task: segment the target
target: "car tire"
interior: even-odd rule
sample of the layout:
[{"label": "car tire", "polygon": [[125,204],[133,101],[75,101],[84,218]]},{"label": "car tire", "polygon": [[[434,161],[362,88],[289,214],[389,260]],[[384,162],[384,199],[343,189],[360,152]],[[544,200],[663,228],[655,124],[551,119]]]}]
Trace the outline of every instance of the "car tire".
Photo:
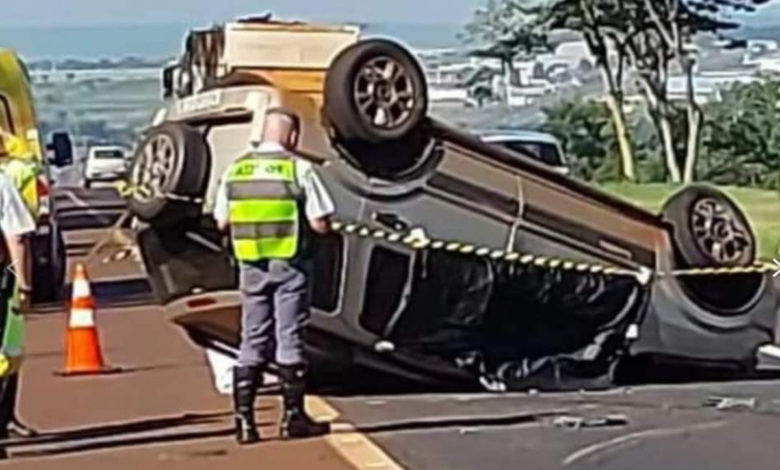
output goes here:
[{"label": "car tire", "polygon": [[[671,197],[663,207],[662,218],[671,228],[676,268],[737,267],[751,266],[755,261],[757,243],[755,235],[744,213],[734,201],[714,187],[703,185],[694,185],[685,188]],[[677,279],[689,298],[712,314],[729,317],[742,314],[752,303],[764,284],[763,277],[759,274],[744,273],[727,276],[682,276]],[[716,244],[720,244],[723,248],[716,248]]]},{"label": "car tire", "polygon": [[399,181],[416,176],[417,170],[423,166],[432,152],[427,151],[431,140],[423,125],[420,129],[414,131],[404,138],[390,141],[386,141],[380,144],[372,144],[360,141],[340,144],[341,154],[352,166],[369,175],[390,181]]},{"label": "car tire", "polygon": [[347,142],[356,141],[375,144],[390,141],[399,141],[414,132],[425,119],[428,106],[427,87],[423,71],[417,60],[402,46],[394,42],[381,39],[375,39],[360,42],[345,49],[334,60],[325,80],[324,111],[329,124],[334,128],[339,139]]},{"label": "car tire", "polygon": [[156,226],[172,226],[186,219],[193,219],[200,216],[202,208],[202,198],[206,190],[211,164],[211,157],[209,147],[203,135],[198,130],[186,125],[177,123],[164,123],[150,131],[137,150],[129,174],[129,185],[132,190],[128,202],[128,206],[132,213],[142,220]]},{"label": "car tire", "polygon": [[756,237],[742,209],[729,197],[714,187],[703,185],[693,185],[685,188],[673,195],[665,204],[662,211],[662,218],[671,228],[678,267],[686,268],[709,267],[728,267],[749,266],[755,262],[757,244]]}]

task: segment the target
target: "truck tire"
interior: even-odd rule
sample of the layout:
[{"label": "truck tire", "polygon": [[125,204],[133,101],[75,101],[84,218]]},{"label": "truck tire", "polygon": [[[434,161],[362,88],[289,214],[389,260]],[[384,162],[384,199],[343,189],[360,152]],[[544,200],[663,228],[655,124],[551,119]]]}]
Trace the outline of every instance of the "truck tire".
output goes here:
[{"label": "truck tire", "polygon": [[208,183],[211,161],[209,146],[201,132],[187,125],[176,123],[164,123],[150,131],[136,152],[129,174],[129,185],[131,189],[127,207],[141,220],[157,226],[172,226],[183,220],[197,218],[201,214],[203,197]]},{"label": "truck tire", "polygon": [[32,264],[32,300],[33,304],[47,303],[56,301],[61,297],[65,276],[66,253],[62,233],[53,226],[47,225],[42,232],[32,237],[31,242]]},{"label": "truck tire", "polygon": [[725,267],[748,266],[754,263],[756,255],[756,237],[745,215],[735,202],[716,188],[704,185],[693,185],[685,188],[673,195],[666,203],[662,211],[662,217],[671,227],[679,267],[687,268],[702,267]]},{"label": "truck tire", "polygon": [[334,60],[327,75],[325,85],[324,108],[325,115],[341,141],[355,141],[375,144],[389,141],[399,141],[414,132],[425,119],[428,106],[427,87],[424,74],[417,60],[401,45],[387,40],[375,39],[360,42],[343,50]]}]

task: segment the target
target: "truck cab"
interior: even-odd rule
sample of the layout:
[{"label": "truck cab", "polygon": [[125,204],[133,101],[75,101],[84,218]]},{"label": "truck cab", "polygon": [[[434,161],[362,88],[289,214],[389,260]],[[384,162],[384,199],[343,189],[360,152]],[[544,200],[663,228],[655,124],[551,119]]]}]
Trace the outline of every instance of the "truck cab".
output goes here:
[{"label": "truck cab", "polygon": [[[38,302],[55,300],[63,284],[65,272],[65,254],[62,236],[57,223],[55,202],[52,193],[51,166],[65,166],[72,163],[72,146],[68,134],[54,133],[50,146],[43,146],[28,73],[23,62],[13,51],[0,49],[0,136],[4,141],[5,152],[0,156],[0,164],[5,172],[17,186],[37,223],[37,231],[32,239],[33,261],[33,299]],[[51,149],[51,158],[46,150]]]}]

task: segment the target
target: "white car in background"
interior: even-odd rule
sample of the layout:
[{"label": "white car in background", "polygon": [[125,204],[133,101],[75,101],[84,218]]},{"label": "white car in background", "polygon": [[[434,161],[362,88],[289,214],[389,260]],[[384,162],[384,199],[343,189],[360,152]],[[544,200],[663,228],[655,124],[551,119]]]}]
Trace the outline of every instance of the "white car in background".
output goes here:
[{"label": "white car in background", "polygon": [[496,145],[528,157],[551,168],[557,172],[566,175],[571,173],[565,156],[557,139],[551,134],[536,131],[515,129],[496,129],[494,130],[482,130],[473,132],[484,142]]},{"label": "white car in background", "polygon": [[124,147],[118,146],[94,146],[89,148],[85,162],[84,177],[84,184],[87,188],[91,187],[94,182],[105,181],[112,181],[124,177],[128,169],[127,151]]}]

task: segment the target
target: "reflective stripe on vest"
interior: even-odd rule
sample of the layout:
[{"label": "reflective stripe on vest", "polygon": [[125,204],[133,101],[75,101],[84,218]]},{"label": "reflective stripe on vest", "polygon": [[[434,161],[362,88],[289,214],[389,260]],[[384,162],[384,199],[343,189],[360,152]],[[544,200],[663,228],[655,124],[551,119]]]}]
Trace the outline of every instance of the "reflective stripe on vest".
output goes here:
[{"label": "reflective stripe on vest", "polygon": [[38,191],[38,175],[42,172],[35,161],[12,157],[0,158],[0,169],[11,181],[17,189],[22,197],[27,207],[34,219],[38,219],[39,205],[40,203]]},{"label": "reflective stripe on vest", "polygon": [[295,178],[294,160],[286,155],[272,156],[251,154],[238,160],[229,168],[226,182],[230,221],[235,255],[238,260],[251,262],[266,259],[290,259],[297,254],[299,242],[299,220],[298,197],[300,193]]}]

